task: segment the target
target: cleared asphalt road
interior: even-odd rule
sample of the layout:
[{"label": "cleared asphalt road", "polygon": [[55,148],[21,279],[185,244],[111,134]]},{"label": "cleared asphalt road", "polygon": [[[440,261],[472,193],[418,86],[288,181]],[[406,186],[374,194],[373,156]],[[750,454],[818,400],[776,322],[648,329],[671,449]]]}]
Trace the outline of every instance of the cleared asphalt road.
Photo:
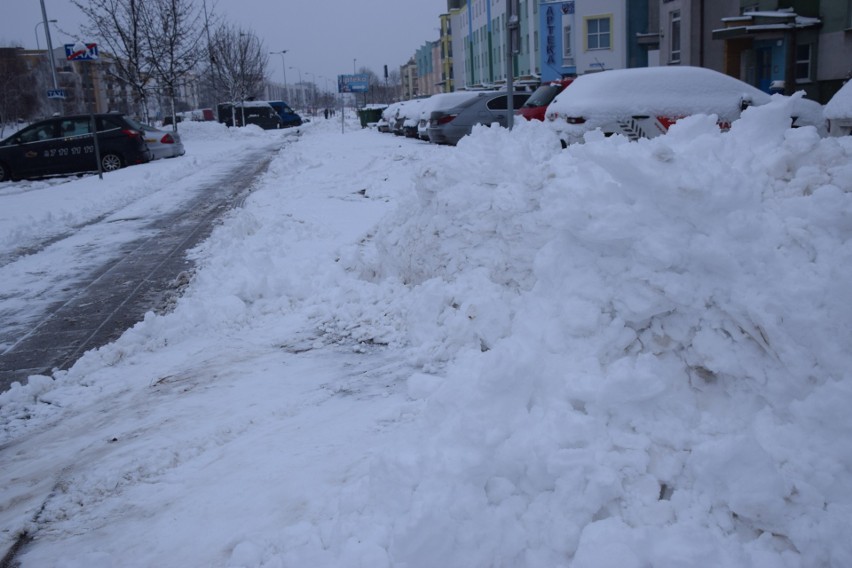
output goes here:
[{"label": "cleared asphalt road", "polygon": [[153,220],[144,233],[145,237],[125,245],[119,255],[103,259],[103,264],[58,303],[50,307],[35,325],[24,334],[13,337],[0,324],[0,345],[9,345],[0,355],[0,392],[7,390],[14,381],[24,382],[30,374],[49,374],[55,369],[67,369],[87,350],[101,346],[117,338],[127,329],[142,319],[147,311],[164,311],[181,287],[192,267],[185,255],[186,251],[205,239],[213,229],[215,220],[224,212],[240,204],[248,194],[256,178],[266,170],[274,154],[270,152],[228,173],[201,192],[180,210]]}]

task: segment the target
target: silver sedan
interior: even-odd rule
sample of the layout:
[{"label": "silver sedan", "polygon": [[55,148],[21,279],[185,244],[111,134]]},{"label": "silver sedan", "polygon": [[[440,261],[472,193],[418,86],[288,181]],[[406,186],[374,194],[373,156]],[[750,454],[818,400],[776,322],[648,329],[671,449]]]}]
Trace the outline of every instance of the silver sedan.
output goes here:
[{"label": "silver sedan", "polygon": [[145,141],[152,154],[152,159],[170,158],[185,155],[185,150],[181,141],[180,136],[177,132],[160,130],[150,125],[142,124],[143,133]]}]

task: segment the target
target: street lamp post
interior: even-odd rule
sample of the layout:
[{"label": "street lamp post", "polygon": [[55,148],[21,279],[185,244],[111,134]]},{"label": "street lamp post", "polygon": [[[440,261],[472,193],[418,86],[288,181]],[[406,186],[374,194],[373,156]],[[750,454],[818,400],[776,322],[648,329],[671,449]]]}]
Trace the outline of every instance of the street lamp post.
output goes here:
[{"label": "street lamp post", "polygon": [[310,90],[310,103],[311,107],[316,107],[315,87],[316,88],[315,80],[316,82],[316,75],[311,72],[306,72],[305,75],[311,77]]},{"label": "street lamp post", "polygon": [[[44,25],[43,21],[37,23],[34,27],[34,31],[36,42],[37,50],[41,51],[40,50],[40,47],[38,33],[38,27]],[[56,23],[59,21],[55,19],[50,19],[52,20],[48,20],[48,23]]]},{"label": "street lamp post", "polygon": [[44,0],[40,1],[44,25],[49,59],[51,68],[54,90],[58,89],[58,85],[56,73],[56,69],[51,38],[48,25],[49,20],[47,16]]},{"label": "street lamp post", "polygon": [[284,56],[288,50],[283,50],[275,52],[270,52],[270,54],[280,54],[282,57],[283,74],[285,95],[286,103],[287,101],[289,105],[289,93],[286,76],[286,65]]},{"label": "street lamp post", "polygon": [[305,106],[304,85],[302,81],[302,78],[300,68],[291,66],[290,68],[292,69],[296,69],[299,75],[299,82],[301,103],[303,107]]}]

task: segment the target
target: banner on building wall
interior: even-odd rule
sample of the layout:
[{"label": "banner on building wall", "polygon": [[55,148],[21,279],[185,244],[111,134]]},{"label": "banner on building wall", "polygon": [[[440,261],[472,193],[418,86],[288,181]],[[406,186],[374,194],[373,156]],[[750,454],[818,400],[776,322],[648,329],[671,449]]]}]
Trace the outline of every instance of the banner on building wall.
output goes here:
[{"label": "banner on building wall", "polygon": [[546,64],[549,66],[556,66],[556,39],[555,35],[556,21],[556,17],[554,11],[553,6],[548,6],[546,13],[546,46],[545,50]]}]

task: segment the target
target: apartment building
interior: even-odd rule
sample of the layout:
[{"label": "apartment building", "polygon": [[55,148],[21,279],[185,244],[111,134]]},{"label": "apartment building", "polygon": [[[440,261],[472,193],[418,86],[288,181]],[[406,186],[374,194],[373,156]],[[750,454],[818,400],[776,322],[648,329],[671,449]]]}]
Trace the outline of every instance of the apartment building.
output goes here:
[{"label": "apartment building", "polygon": [[[452,40],[453,62],[453,73],[456,89],[481,87],[507,82],[507,68],[506,0],[463,0],[453,3],[448,15],[454,33]],[[518,0],[519,28],[519,41],[512,59],[515,80],[538,80],[539,71],[536,15],[538,10],[538,0]]]},{"label": "apartment building", "polygon": [[[53,50],[55,64],[56,87],[64,91],[65,99],[47,99],[47,91],[54,88],[47,50],[28,50],[20,48],[0,48],[0,59],[6,61],[17,60],[21,64],[15,67],[17,74],[24,74],[23,80],[36,98],[35,103],[26,108],[26,116],[20,118],[34,118],[58,112],[64,114],[91,112],[100,113],[114,111],[140,116],[144,114],[135,91],[125,82],[118,78],[117,61],[112,55],[101,51],[97,60],[69,61],[66,57],[64,46]],[[147,115],[153,119],[158,119],[171,112],[169,94],[157,87],[156,81],[151,80],[147,86],[148,102]],[[199,100],[199,78],[191,73],[182,83],[176,86],[176,96],[182,106],[177,111],[198,107]],[[8,85],[8,78],[0,78]]]},{"label": "apartment building", "polygon": [[[520,45],[513,56],[514,80],[520,83],[542,81],[610,69],[664,65],[700,66],[733,75],[767,92],[805,90],[809,98],[825,103],[852,74],[852,0],[516,0],[519,9]],[[440,47],[430,67],[420,64],[421,69],[441,68],[439,86],[444,91],[505,84],[506,78],[506,0],[448,0],[446,13],[441,15]]]},{"label": "apartment building", "polygon": [[442,79],[441,71],[443,67],[441,60],[441,40],[425,42],[417,51],[415,56],[416,74],[418,84],[416,91],[419,96],[425,96],[439,93],[443,91],[441,83]]},{"label": "apartment building", "polygon": [[413,56],[408,62],[400,67],[401,95],[401,100],[408,100],[420,96],[418,76],[418,67]]},{"label": "apartment building", "polygon": [[[514,79],[519,82],[549,80],[563,76],[614,68],[647,65],[649,49],[639,43],[638,34],[648,32],[649,0],[518,0],[519,30],[519,44],[513,57]],[[448,17],[454,33],[451,39],[455,88],[470,88],[505,83],[507,76],[506,0],[456,0],[448,3]]]},{"label": "apartment building", "polygon": [[644,45],[649,52],[648,65],[685,65],[709,68],[720,72],[724,70],[724,59],[723,46],[713,38],[713,32],[725,16],[738,11],[740,0],[651,0],[649,4],[648,29],[646,33],[640,33],[640,45]]},{"label": "apartment building", "polygon": [[852,76],[852,3],[848,0],[740,0],[738,10],[722,18],[712,36],[724,44],[724,72],[768,92],[777,91],[789,94],[803,89],[811,99],[824,103]]},{"label": "apartment building", "polygon": [[649,50],[639,42],[640,35],[648,33],[649,6],[647,0],[541,0],[539,11],[539,24],[542,59],[541,80],[550,80],[569,75],[578,75],[612,69],[647,66]]}]

